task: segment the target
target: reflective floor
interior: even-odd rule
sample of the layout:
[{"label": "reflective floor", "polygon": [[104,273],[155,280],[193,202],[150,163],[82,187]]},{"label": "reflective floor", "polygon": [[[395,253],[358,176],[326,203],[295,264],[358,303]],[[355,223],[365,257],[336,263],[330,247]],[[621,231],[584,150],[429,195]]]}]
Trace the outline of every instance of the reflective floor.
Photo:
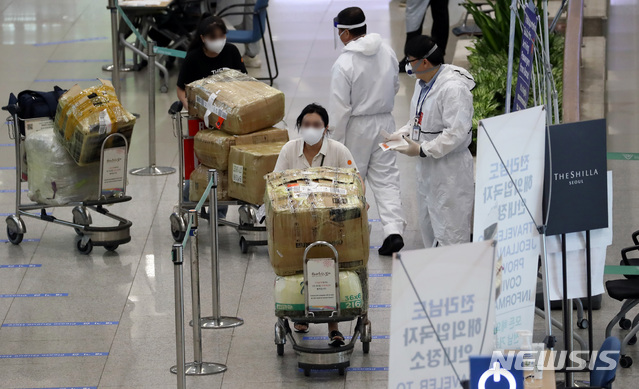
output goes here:
[{"label": "reflective floor", "polygon": [[[3,240],[0,248],[0,388],[98,387],[103,388],[175,388],[175,378],[168,370],[175,362],[173,272],[169,216],[178,198],[177,175],[159,177],[129,176],[128,192],[134,200],[109,208],[133,222],[131,243],[121,246],[115,254],[98,247],[88,256],[78,254],[74,230],[27,218],[25,241],[17,247]],[[242,317],[246,324],[235,329],[205,331],[203,337],[204,360],[226,364],[229,370],[221,375],[188,378],[188,388],[318,387],[377,388],[386,387],[389,343],[390,276],[370,277],[370,303],[379,306],[370,310],[374,338],[369,355],[363,355],[359,346],[352,356],[352,370],[343,378],[332,372],[318,373],[307,379],[298,369],[292,348],[287,344],[284,357],[277,357],[273,339],[273,274],[265,247],[252,248],[246,256],[240,253],[237,232],[229,227],[220,227],[221,314]],[[50,90],[55,84],[67,89],[77,82],[84,88],[96,84],[95,78],[110,78],[100,67],[110,62],[110,26],[106,0],[0,0],[2,54],[0,97],[27,89]],[[311,101],[327,105],[330,66],[340,52],[333,47],[332,17],[354,1],[272,0],[269,11],[281,74],[274,85],[286,94],[286,122],[290,127],[302,108]],[[639,136],[636,131],[638,95],[637,31],[639,10],[636,2],[620,1],[610,5],[608,52],[609,152],[639,152]],[[619,249],[630,244],[630,233],[639,227],[639,205],[635,196],[638,161],[609,161],[615,176],[614,211],[614,244],[608,249],[608,264],[618,263]],[[148,75],[145,71],[122,74],[122,102],[127,109],[141,115],[134,132],[129,159],[129,168],[148,165]],[[400,55],[404,44],[404,11],[395,1],[371,0],[363,3],[370,31],[379,32]],[[157,165],[177,167],[178,156],[168,108],[175,99],[176,72],[171,71],[169,94],[156,93]],[[0,212],[3,217],[14,212],[15,195],[13,142],[4,130],[0,132]],[[416,208],[414,162],[400,155],[402,200],[408,215],[408,228],[404,237],[407,249],[422,248],[416,217],[410,210]],[[205,222],[201,233],[202,314],[211,315],[211,271],[208,226]],[[406,122],[414,83],[403,74],[394,112],[397,125]],[[595,345],[601,344],[606,323],[621,303],[604,296],[603,309],[595,312]],[[369,274],[390,274],[391,261],[371,250]],[[639,375],[635,367],[618,371],[617,388],[633,388]],[[372,222],[371,246],[380,246],[383,238],[380,222]],[[451,4],[451,26],[458,22],[463,14],[455,4]],[[51,209],[56,217],[71,218],[71,208]],[[187,331],[187,360],[193,360],[191,334]],[[327,336],[324,326],[312,329],[309,336]],[[537,320],[535,337],[543,337],[542,321]],[[378,219],[375,203],[371,203],[370,220]],[[455,40],[450,39],[447,59],[452,59]],[[348,322],[340,327],[345,333],[353,330]],[[237,220],[237,210],[231,209],[229,219]],[[637,348],[630,347],[631,355],[639,359]],[[190,287],[187,265],[184,287]],[[192,315],[187,297],[186,315]],[[103,221],[94,215],[94,222]]]}]

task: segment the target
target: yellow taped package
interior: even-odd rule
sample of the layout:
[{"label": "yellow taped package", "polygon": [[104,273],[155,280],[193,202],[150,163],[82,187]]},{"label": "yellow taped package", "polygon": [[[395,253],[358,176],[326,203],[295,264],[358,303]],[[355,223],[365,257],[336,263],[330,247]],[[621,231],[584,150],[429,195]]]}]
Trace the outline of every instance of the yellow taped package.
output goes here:
[{"label": "yellow taped package", "polygon": [[[305,309],[304,278],[302,274],[292,276],[276,277],[275,283],[274,294],[276,316],[280,317],[304,314]],[[340,271],[339,276],[340,300],[340,307],[343,316],[352,310],[356,310],[355,314],[359,314],[365,307],[365,297],[358,273],[351,271]]]},{"label": "yellow taped package", "polygon": [[287,130],[273,127],[250,134],[244,135],[231,135],[219,130],[202,130],[197,133],[194,139],[194,148],[196,156],[200,162],[215,169],[228,170],[228,160],[231,146],[237,145],[266,143],[277,142],[285,142],[289,140],[288,134]]},{"label": "yellow taped package", "polygon": [[[201,164],[190,174],[189,193],[189,200],[193,202],[199,202],[204,192],[208,185],[208,171],[210,167]],[[228,195],[228,171],[217,170],[218,174],[218,178],[217,197],[218,201],[228,201],[231,199]]]},{"label": "yellow taped package", "polygon": [[254,145],[240,145],[232,146],[229,157],[229,195],[231,198],[241,200],[251,204],[259,205],[263,204],[266,183],[264,176],[274,170],[279,154],[285,142],[277,142],[275,143],[266,143]]},{"label": "yellow taped package", "polygon": [[[302,170],[290,170],[269,174],[266,178],[266,193],[265,198],[269,256],[276,275],[285,276],[302,272],[304,250],[312,243],[318,241],[328,241],[338,250],[340,269],[357,269],[366,267],[369,254],[369,232],[366,202],[360,178],[356,170],[321,167]],[[324,246],[319,246],[309,251],[309,258],[333,257],[332,251]]]},{"label": "yellow taped package", "polygon": [[[108,135],[118,132],[125,136],[129,142],[137,118],[122,107],[110,82],[106,80],[99,80],[103,83],[83,90],[76,84],[59,99],[54,125],[58,136],[69,153],[79,165],[85,165],[94,162],[99,161],[102,144]],[[121,138],[111,139],[105,147],[121,146],[123,142]]]},{"label": "yellow taped package", "polygon": [[240,135],[252,133],[262,129],[271,127],[283,119],[285,106],[285,98],[282,92],[239,71],[225,68],[208,77],[186,85],[186,93],[188,101],[188,110],[190,115],[195,116],[205,121],[207,127],[214,128],[220,117],[224,119],[219,129],[229,134]]}]

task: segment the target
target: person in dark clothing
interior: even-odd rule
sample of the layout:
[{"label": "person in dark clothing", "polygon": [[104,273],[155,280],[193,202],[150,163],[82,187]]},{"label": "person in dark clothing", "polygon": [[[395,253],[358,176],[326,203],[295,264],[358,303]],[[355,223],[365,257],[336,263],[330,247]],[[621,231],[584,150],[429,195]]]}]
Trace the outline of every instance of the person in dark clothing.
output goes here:
[{"label": "person in dark clothing", "polygon": [[[406,7],[406,39],[405,47],[412,38],[422,35],[423,24],[428,6],[430,6],[433,23],[431,31],[431,36],[437,45],[442,54],[445,55],[449,34],[449,12],[448,10],[449,0],[407,0]],[[399,63],[399,72],[405,72],[405,67],[407,63],[405,56]]]},{"label": "person in dark clothing", "polygon": [[227,29],[222,19],[216,16],[209,16],[202,20],[198,27],[197,34],[190,45],[185,59],[179,74],[177,84],[177,95],[179,99],[183,104],[185,108],[188,108],[188,103],[186,98],[185,85],[208,76],[214,71],[223,68],[231,68],[242,72],[247,73],[242,57],[237,47],[230,43],[226,43],[226,35]]}]

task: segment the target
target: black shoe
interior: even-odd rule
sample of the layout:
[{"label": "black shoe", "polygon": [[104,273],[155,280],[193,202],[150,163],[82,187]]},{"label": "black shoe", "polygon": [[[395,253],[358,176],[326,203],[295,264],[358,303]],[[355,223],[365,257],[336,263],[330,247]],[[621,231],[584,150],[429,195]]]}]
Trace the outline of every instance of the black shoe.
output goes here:
[{"label": "black shoe", "polygon": [[404,57],[399,63],[399,73],[405,73],[406,71],[405,69],[408,62],[407,57]]},{"label": "black shoe", "polygon": [[208,213],[205,208],[206,207],[202,207],[200,214],[200,218],[207,220],[211,219],[210,218]]},{"label": "black shoe", "polygon": [[384,241],[382,246],[378,251],[379,255],[386,256],[390,256],[394,253],[399,252],[404,246],[403,238],[398,234],[392,234],[387,237]]},{"label": "black shoe", "polygon": [[340,347],[344,345],[345,344],[344,339],[344,337],[341,332],[337,330],[334,330],[330,332],[329,337],[331,341],[328,346],[335,347]]}]

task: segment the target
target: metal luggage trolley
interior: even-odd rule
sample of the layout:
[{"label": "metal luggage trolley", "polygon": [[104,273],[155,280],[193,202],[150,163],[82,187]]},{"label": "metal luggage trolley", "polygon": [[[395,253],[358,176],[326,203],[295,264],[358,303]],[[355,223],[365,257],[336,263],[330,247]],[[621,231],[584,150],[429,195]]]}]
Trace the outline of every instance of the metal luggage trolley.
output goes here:
[{"label": "metal luggage trolley", "polygon": [[[312,370],[338,370],[340,375],[344,375],[346,370],[350,365],[350,359],[358,337],[362,343],[363,352],[367,354],[370,349],[370,343],[372,339],[370,322],[367,315],[368,299],[367,274],[365,270],[358,273],[362,286],[362,306],[344,309],[340,308],[339,269],[339,260],[337,250],[330,243],[323,241],[318,241],[313,243],[306,248],[303,256],[305,311],[276,311],[277,318],[274,337],[278,355],[282,356],[284,352],[284,346],[288,337],[298,358],[298,367],[303,370],[305,376],[309,376]],[[335,286],[335,294],[334,309],[324,310],[313,309],[310,303],[313,298],[309,284],[309,275],[308,264],[309,260],[318,260],[314,258],[308,258],[309,251],[316,246],[327,246],[332,250],[334,257],[329,259],[334,261]],[[350,321],[358,320],[350,342],[340,347],[311,347],[298,344],[288,322],[324,323]]]},{"label": "metal luggage trolley", "polygon": [[[173,103],[169,110],[169,114],[172,116],[174,133],[178,140],[179,158],[179,192],[177,209],[170,215],[171,229],[172,236],[177,243],[183,240],[188,224],[188,213],[189,209],[193,209],[198,203],[183,200],[183,190],[185,178],[184,157],[184,140],[194,139],[194,136],[183,132],[182,119],[189,117],[187,112],[182,112],[183,107],[182,102],[178,101]],[[219,219],[219,223],[236,229],[240,237],[239,243],[242,253],[247,253],[250,246],[254,246],[267,245],[267,234],[265,226],[259,226],[260,222],[258,215],[258,206],[237,200],[232,201],[218,201],[218,205],[239,205],[239,219],[238,224],[224,219]],[[215,210],[208,210],[215,213]]]},{"label": "metal luggage trolley", "polygon": [[[19,118],[16,112],[7,118],[9,137],[15,141],[16,165],[16,202],[15,213],[6,217],[8,240],[15,245],[19,245],[27,231],[22,216],[38,219],[60,225],[73,228],[80,237],[75,245],[81,253],[89,255],[94,246],[103,246],[106,250],[114,251],[121,245],[131,241],[130,232],[132,222],[109,212],[104,206],[130,201],[131,197],[126,195],[126,174],[119,190],[115,191],[103,191],[103,180],[106,167],[104,160],[105,152],[113,152],[120,148],[124,148],[123,172],[126,172],[126,153],[128,146],[126,138],[118,133],[111,134],[104,140],[101,146],[100,165],[100,177],[98,189],[98,200],[72,202],[61,205],[52,205],[35,203],[23,204],[21,199],[23,176],[23,159],[21,153],[21,147],[24,137],[19,131],[18,121],[23,119]],[[92,218],[89,209],[108,217],[118,222],[116,226],[101,227],[93,226]],[[59,208],[62,207],[72,207],[72,221],[61,220],[47,213],[46,208]],[[110,142],[122,142],[118,146],[111,148],[104,148]],[[40,209],[40,214],[28,212]],[[10,106],[2,108],[9,111]]]}]

